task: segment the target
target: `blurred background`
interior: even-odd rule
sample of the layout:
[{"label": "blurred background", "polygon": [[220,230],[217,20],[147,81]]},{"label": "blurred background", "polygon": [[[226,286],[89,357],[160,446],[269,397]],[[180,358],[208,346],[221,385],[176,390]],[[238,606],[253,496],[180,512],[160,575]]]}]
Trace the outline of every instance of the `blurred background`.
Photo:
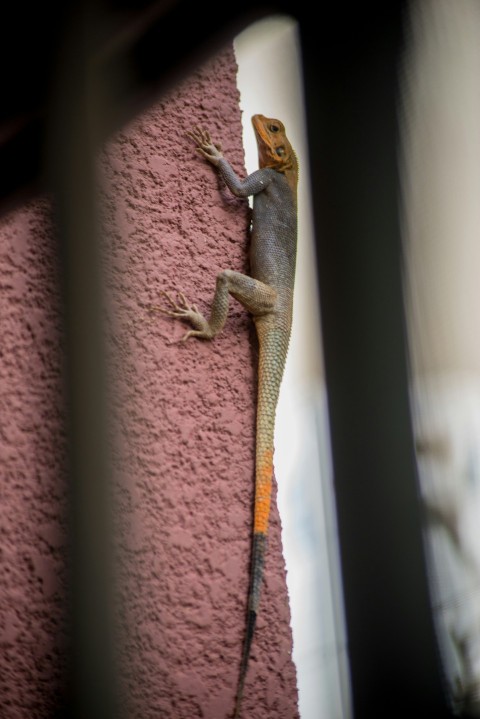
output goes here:
[{"label": "blurred background", "polygon": [[323,363],[321,344],[315,250],[313,230],[299,32],[297,23],[287,16],[275,16],[256,23],[235,38],[234,44],[238,65],[238,86],[240,90],[246,166],[249,173],[258,168],[257,147],[251,123],[252,114],[259,113],[282,120],[298,158],[300,168],[298,194],[299,229],[293,327],[289,352],[277,412],[275,443],[275,473],[278,484],[278,504],[282,522],[282,538],[287,567],[287,581],[290,596],[294,645],[293,656],[297,669],[300,713],[303,719],[312,719],[321,715],[334,719],[350,716],[345,632],[338,551]]},{"label": "blurred background", "polygon": [[[455,710],[480,717],[480,335],[478,324],[480,297],[480,3],[470,0],[425,0],[411,4],[405,22],[406,44],[400,68],[400,95],[398,102],[401,141],[398,151],[402,192],[398,199],[401,210],[404,288],[410,368],[411,402],[421,495],[425,511],[424,533],[433,613],[449,695]],[[274,17],[254,25],[236,38],[247,171],[257,168],[256,146],[249,117],[257,112],[282,119],[300,161],[299,209],[299,248],[293,335],[278,411],[275,460],[292,615],[294,658],[297,667],[302,718],[351,716],[347,651],[332,477],[329,434],[319,323],[299,38],[296,22],[286,17]]]},{"label": "blurred background", "polygon": [[480,716],[480,335],[478,325],[480,298],[480,113],[480,3],[467,0],[453,3],[443,0],[424,0],[411,6],[408,44],[403,71],[402,122],[403,236],[405,252],[405,288],[412,381],[412,403],[422,498],[427,508],[426,537],[434,614],[450,691],[456,708]]}]

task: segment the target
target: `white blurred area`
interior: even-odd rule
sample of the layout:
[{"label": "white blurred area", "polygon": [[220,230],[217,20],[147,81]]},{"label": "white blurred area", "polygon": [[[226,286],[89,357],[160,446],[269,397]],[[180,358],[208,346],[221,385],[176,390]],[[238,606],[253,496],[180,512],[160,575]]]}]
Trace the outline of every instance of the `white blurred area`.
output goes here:
[{"label": "white blurred area", "polygon": [[422,0],[412,4],[403,82],[402,165],[405,253],[405,281],[412,378],[412,398],[421,490],[426,506],[426,541],[430,563],[432,598],[446,676],[455,710],[480,718],[480,3],[476,0]]},{"label": "white blurred area", "polygon": [[279,491],[278,498],[292,619],[293,657],[297,670],[301,719],[348,719],[351,713],[336,524],[330,464],[330,448],[320,338],[314,248],[308,180],[308,166],[298,34],[295,22],[283,16],[268,19],[255,24],[235,39],[235,51],[239,67],[238,80],[243,118],[246,166],[249,173],[258,168],[257,148],[250,118],[255,112],[279,119],[285,124],[288,136],[298,156],[300,167],[299,190],[299,236],[292,336],[277,413],[274,462]]}]

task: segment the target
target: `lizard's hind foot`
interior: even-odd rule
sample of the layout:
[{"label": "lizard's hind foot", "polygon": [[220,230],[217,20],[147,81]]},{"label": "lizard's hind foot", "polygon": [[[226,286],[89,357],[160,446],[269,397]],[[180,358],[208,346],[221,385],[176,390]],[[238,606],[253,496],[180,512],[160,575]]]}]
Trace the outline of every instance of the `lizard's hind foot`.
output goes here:
[{"label": "lizard's hind foot", "polygon": [[179,292],[177,302],[167,292],[162,291],[162,295],[167,301],[170,307],[155,305],[150,305],[150,311],[155,312],[159,312],[173,318],[182,320],[190,323],[193,329],[188,331],[178,342],[183,342],[192,337],[211,339],[212,333],[208,322],[200,312],[195,304],[190,305],[183,293]]},{"label": "lizard's hind foot", "polygon": [[162,290],[161,292],[162,296],[166,299],[170,306],[170,309],[166,307],[157,305],[150,305],[150,311],[157,311],[172,317],[188,319],[187,314],[191,312],[199,314],[197,306],[193,304],[189,304],[184,294],[180,292],[178,294],[178,301],[176,302],[169,293]]}]

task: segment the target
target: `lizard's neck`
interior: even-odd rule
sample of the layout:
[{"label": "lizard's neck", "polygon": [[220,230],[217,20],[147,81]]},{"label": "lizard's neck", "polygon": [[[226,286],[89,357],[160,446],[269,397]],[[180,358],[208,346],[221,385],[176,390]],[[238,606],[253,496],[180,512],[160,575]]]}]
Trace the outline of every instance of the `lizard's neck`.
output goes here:
[{"label": "lizard's neck", "polygon": [[299,170],[298,160],[294,151],[290,148],[289,156],[284,158],[280,162],[277,157],[272,160],[269,156],[266,157],[261,154],[259,158],[259,165],[260,169],[265,168],[273,169],[281,174],[285,175],[293,196],[296,205],[297,202],[297,190]]},{"label": "lizard's neck", "polygon": [[298,160],[295,154],[292,149],[292,163],[289,168],[284,170],[284,173],[292,193],[296,205],[297,203],[297,192],[299,169],[298,164]]}]

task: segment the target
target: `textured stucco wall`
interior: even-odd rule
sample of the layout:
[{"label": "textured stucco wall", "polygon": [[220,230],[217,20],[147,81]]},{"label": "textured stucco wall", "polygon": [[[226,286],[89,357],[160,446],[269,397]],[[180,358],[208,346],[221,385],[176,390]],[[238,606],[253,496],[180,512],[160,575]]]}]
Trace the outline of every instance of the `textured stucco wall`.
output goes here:
[{"label": "textured stucco wall", "polygon": [[[101,156],[99,167],[104,201],[106,284],[110,315],[109,351],[115,382],[112,397],[116,440],[113,458],[116,471],[120,602],[128,630],[123,634],[120,649],[124,703],[129,717],[183,719],[227,717],[233,706],[245,621],[253,489],[256,351],[251,319],[234,300],[227,326],[214,343],[168,344],[183,334],[184,326],[159,314],[149,315],[148,306],[161,301],[160,290],[180,290],[207,312],[219,269],[247,269],[247,204],[232,197],[222,188],[213,168],[199,158],[184,132],[197,122],[209,128],[239,172],[244,172],[234,53],[229,47],[112,139]],[[2,396],[1,450],[10,466],[2,512],[2,571],[10,576],[5,590],[0,590],[1,691],[10,692],[16,703],[9,706],[2,694],[2,717],[45,717],[58,699],[60,657],[58,624],[62,615],[62,534],[64,512],[61,463],[63,446],[57,297],[51,288],[52,261],[45,259],[49,229],[46,204],[36,203],[9,216],[0,227],[2,277],[6,280],[1,321],[10,340],[1,350],[10,358],[0,369]],[[291,637],[278,514],[274,505],[264,591],[245,692],[244,717],[290,719],[298,716],[295,673],[291,658]],[[22,686],[29,686],[28,700],[17,700]]]},{"label": "textured stucco wall", "polygon": [[64,656],[62,649],[65,589],[66,486],[64,417],[62,384],[61,329],[54,244],[52,237],[49,206],[46,201],[36,201],[0,220],[0,583],[0,716],[5,719],[23,719],[48,716],[59,707],[62,696]]}]

